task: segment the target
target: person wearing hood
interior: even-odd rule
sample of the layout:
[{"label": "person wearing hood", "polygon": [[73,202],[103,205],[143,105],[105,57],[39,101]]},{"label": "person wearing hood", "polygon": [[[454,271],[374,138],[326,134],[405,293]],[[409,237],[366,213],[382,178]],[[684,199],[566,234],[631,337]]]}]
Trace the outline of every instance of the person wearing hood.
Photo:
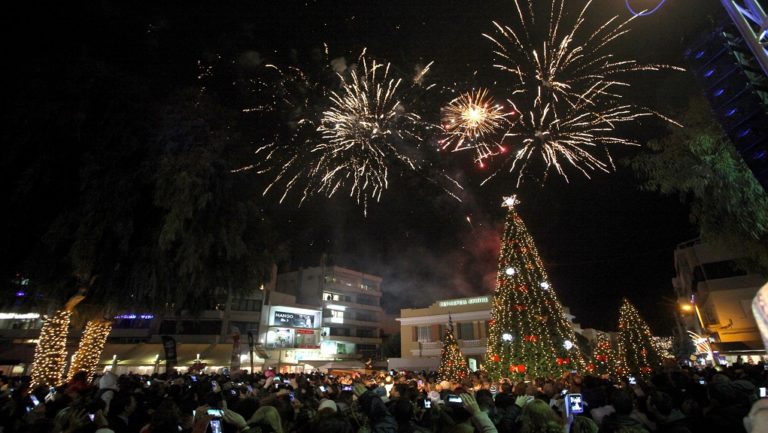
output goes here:
[{"label": "person wearing hood", "polygon": [[692,433],[688,425],[688,421],[684,414],[678,409],[673,406],[673,402],[671,396],[665,392],[655,391],[648,397],[647,406],[649,414],[656,423],[657,427],[656,433]]},{"label": "person wearing hood", "polygon": [[629,428],[641,432],[648,432],[648,429],[639,421],[631,416],[633,409],[633,402],[630,396],[625,391],[617,390],[611,394],[611,405],[615,411],[602,419],[599,431],[601,433],[613,433],[621,430],[625,428]]},{"label": "person wearing hood", "polygon": [[362,383],[355,383],[353,386],[353,391],[357,398],[358,405],[361,411],[369,420],[371,433],[396,433],[398,428],[395,418],[390,414],[381,398],[377,394],[367,389]]},{"label": "person wearing hood", "polygon": [[738,386],[734,386],[733,382],[726,376],[721,374],[716,374],[708,385],[707,389],[710,402],[710,406],[705,410],[705,414],[702,420],[703,433],[721,433],[725,432],[734,433],[745,433],[745,428],[743,422],[743,418],[748,415],[750,408],[749,403],[744,399],[743,395]]}]

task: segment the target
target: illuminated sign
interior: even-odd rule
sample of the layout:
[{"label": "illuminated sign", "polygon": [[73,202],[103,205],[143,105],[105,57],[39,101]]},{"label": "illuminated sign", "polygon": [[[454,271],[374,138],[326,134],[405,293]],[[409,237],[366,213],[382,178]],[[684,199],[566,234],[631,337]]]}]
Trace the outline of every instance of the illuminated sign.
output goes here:
[{"label": "illuminated sign", "polygon": [[273,315],[275,325],[308,328],[315,328],[315,319],[314,315],[304,314],[282,311],[275,311]]},{"label": "illuminated sign", "polygon": [[448,307],[465,305],[469,305],[487,303],[491,302],[489,296],[481,296],[479,297],[467,298],[447,300],[438,302],[438,307]]},{"label": "illuminated sign", "polygon": [[0,313],[0,319],[36,319],[40,318],[40,314],[36,313]]},{"label": "illuminated sign", "polygon": [[154,315],[150,314],[121,314],[123,315],[118,315],[113,318],[118,320],[123,319],[127,319],[131,320],[134,319],[138,319],[149,320],[154,319]]}]

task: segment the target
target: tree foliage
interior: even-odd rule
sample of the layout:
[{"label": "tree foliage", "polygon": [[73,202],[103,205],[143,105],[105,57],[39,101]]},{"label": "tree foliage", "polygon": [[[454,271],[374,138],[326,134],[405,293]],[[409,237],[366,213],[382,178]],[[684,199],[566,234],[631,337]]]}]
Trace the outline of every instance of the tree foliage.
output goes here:
[{"label": "tree foliage", "polygon": [[727,250],[739,251],[744,255],[743,266],[751,270],[766,273],[768,269],[768,195],[756,179],[709,111],[705,101],[693,100],[683,119],[685,127],[673,129],[663,138],[649,143],[650,153],[641,154],[631,162],[632,168],[644,179],[643,188],[658,191],[664,194],[678,194],[682,201],[689,204],[691,221],[699,226],[703,242],[717,245]]}]

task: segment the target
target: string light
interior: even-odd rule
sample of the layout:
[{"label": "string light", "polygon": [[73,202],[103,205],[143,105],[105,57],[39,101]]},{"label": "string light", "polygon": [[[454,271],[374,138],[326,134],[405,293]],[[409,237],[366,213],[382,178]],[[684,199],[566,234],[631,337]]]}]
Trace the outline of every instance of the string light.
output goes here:
[{"label": "string light", "polygon": [[598,333],[597,340],[593,356],[594,373],[602,375],[608,374],[617,377],[623,376],[627,374],[627,370],[622,359],[612,345],[607,334],[602,333]]},{"label": "string light", "polygon": [[66,362],[66,342],[71,315],[71,311],[61,310],[53,315],[45,318],[40,334],[39,340],[35,350],[33,361],[31,376],[33,386],[39,385],[52,386],[56,386],[61,385]]},{"label": "string light", "polygon": [[[486,360],[486,369],[492,379],[511,376],[519,378],[527,374],[535,378],[557,376],[565,371],[584,368],[584,362],[579,347],[571,343],[576,341],[574,332],[555,293],[548,284],[541,284],[549,280],[532,238],[528,232],[522,219],[514,209],[519,202],[514,196],[504,198],[504,206],[508,208],[498,266],[497,281],[491,312]],[[570,348],[566,348],[566,342],[571,342]]]},{"label": "string light", "polygon": [[655,343],[654,338],[647,323],[643,320],[636,308],[625,298],[619,311],[619,352],[629,372],[635,372],[647,377],[655,369],[661,366],[662,357]]},{"label": "string light", "polygon": [[445,380],[451,382],[460,383],[462,379],[466,377],[468,373],[468,368],[464,356],[459,347],[453,331],[453,322],[449,315],[449,325],[446,330],[443,341],[443,346],[441,350],[440,364],[438,372],[438,380],[441,381]]},{"label": "string light", "polygon": [[86,326],[79,344],[78,350],[75,354],[68,373],[67,381],[70,381],[75,374],[80,371],[85,371],[88,375],[87,381],[91,381],[94,375],[108,336],[112,327],[112,323],[107,321],[89,321]]}]

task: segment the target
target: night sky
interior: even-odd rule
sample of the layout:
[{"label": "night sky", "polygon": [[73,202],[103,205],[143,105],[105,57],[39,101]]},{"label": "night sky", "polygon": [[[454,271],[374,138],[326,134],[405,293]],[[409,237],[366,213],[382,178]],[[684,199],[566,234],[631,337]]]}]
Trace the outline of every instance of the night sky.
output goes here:
[{"label": "night sky", "polygon": [[[451,172],[465,187],[461,204],[428,183],[396,178],[378,203],[371,204],[366,218],[355,204],[343,197],[310,200],[297,210],[295,201],[278,207],[289,227],[283,231],[292,256],[281,267],[316,266],[324,253],[336,264],[383,276],[384,308],[394,314],[402,307],[424,307],[439,299],[486,294],[493,289],[499,243],[505,211],[500,205],[502,196],[517,193],[520,200],[519,210],[535,240],[556,291],[584,327],[615,329],[621,297],[626,296],[636,303],[656,331],[663,334],[671,320],[674,245],[697,236],[687,217],[687,208],[675,197],[662,197],[653,192],[640,192],[638,180],[622,162],[643,149],[616,149],[617,172],[585,179],[572,172],[570,184],[555,176],[542,185],[530,181],[517,190],[512,176],[501,176],[483,188],[478,184],[487,175],[459,155],[451,164]],[[56,80],[55,69],[75,60],[82,52],[125,64],[125,68],[156,68],[171,77],[193,73],[195,61],[219,35],[246,34],[252,49],[266,58],[283,56],[293,48],[304,53],[327,42],[332,57],[358,52],[365,46],[373,56],[389,60],[403,70],[434,60],[433,76],[468,88],[479,85],[492,64],[491,45],[480,34],[493,31],[491,21],[508,22],[514,10],[512,1],[422,0],[366,1],[335,0],[331,1],[169,1],[137,6],[115,1],[79,6],[69,4],[42,11],[29,3],[6,15],[5,40],[14,42],[6,57],[17,60],[10,83]],[[621,55],[647,62],[683,64],[682,54],[688,44],[722,15],[718,0],[676,0],[667,3],[657,14],[634,21],[631,36],[623,38]],[[641,103],[674,115],[682,110],[697,89],[690,74],[665,72],[636,76],[631,93]],[[613,15],[628,16],[623,0],[595,0],[590,19],[603,20]],[[664,134],[664,124],[651,121],[621,131],[645,141]],[[143,57],[141,47],[154,34],[164,51],[164,56]],[[637,9],[657,2],[649,0],[632,0]],[[581,7],[581,0],[570,0],[569,5]]]}]

